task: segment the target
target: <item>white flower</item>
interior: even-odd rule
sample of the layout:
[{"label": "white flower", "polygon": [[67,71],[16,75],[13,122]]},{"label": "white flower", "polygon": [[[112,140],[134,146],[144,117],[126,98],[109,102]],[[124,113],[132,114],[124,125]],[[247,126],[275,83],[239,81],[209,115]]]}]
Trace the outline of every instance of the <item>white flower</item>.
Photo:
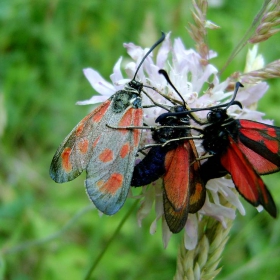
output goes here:
[{"label": "white flower", "polygon": [[120,69],[122,58],[120,58],[114,67],[112,76],[111,77],[113,84],[111,84],[104,79],[96,70],[89,68],[84,69],[84,74],[90,83],[91,85],[100,95],[95,95],[91,98],[88,100],[83,101],[79,101],[75,104],[82,105],[94,104],[106,101],[111,96],[123,86],[117,86],[117,82],[123,80],[123,77],[121,72]]},{"label": "white flower", "polygon": [[265,63],[264,64],[264,59],[262,55],[258,55],[258,46],[257,44],[253,46],[253,48],[248,50],[244,72],[245,73],[263,68]]},{"label": "white flower", "polygon": [[[206,66],[201,65],[201,56],[192,49],[186,49],[181,39],[175,39],[172,45],[169,33],[159,49],[157,57],[148,56],[137,74],[136,79],[148,85],[156,88],[170,97],[179,100],[179,96],[166,81],[164,77],[157,72],[162,68],[167,71],[171,80],[189,106],[193,108],[203,108],[219,104],[232,97],[233,91],[226,91],[230,84],[230,79],[220,82],[218,75],[218,71],[214,65],[210,64]],[[189,214],[185,228],[185,245],[187,249],[193,249],[197,243],[197,232],[199,219],[204,215],[211,216],[218,220],[226,227],[226,218],[235,219],[235,209],[223,206],[220,202],[220,197],[228,201],[237,208],[243,216],[245,212],[231,179],[220,178],[211,180],[207,184],[208,193],[205,204],[197,214]],[[164,218],[162,192],[162,182],[161,179],[147,187],[143,187],[141,204],[138,214],[138,225],[142,226],[142,221],[151,211],[154,204],[156,215],[150,229],[151,234],[156,233],[158,221],[162,220],[163,243],[166,247],[172,234],[169,230]],[[265,82],[255,84],[249,84],[239,90],[236,100],[240,101],[244,107],[242,111],[238,106],[232,106],[228,109],[228,113],[235,118],[244,118],[262,121],[263,114],[255,110],[253,106],[263,95],[269,87]],[[93,96],[90,100],[77,102],[80,104],[91,104],[104,101],[122,87],[124,79],[120,70],[121,59],[119,59],[111,76],[112,84],[108,83],[94,69],[85,69],[84,73],[94,89],[101,95]],[[125,70],[128,77],[132,79],[135,73],[137,66],[148,50],[130,43],[123,45],[134,61],[127,64]],[[155,125],[155,120],[158,116],[166,111],[158,106],[153,108],[144,109],[144,122],[150,125]],[[262,58],[258,55],[255,48],[248,57],[246,67],[248,71],[262,64]],[[155,101],[163,104],[172,105],[169,101],[151,89],[145,88]],[[142,134],[142,146],[153,141],[148,130]],[[143,93],[142,98],[142,105],[152,104],[149,98]],[[195,141],[199,154],[202,150],[199,140]],[[202,118],[206,117],[207,111],[201,111],[198,115]],[[214,57],[217,53],[210,51],[210,57]],[[202,90],[208,87],[207,91]]]}]

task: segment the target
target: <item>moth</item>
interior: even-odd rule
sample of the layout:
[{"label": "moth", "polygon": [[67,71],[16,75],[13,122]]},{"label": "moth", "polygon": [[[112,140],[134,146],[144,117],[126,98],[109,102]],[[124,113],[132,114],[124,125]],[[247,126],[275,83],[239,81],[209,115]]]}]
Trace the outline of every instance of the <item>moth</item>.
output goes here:
[{"label": "moth", "polygon": [[[222,177],[228,173],[230,174],[237,190],[249,203],[256,207],[262,205],[267,212],[273,217],[277,217],[277,211],[275,203],[269,191],[260,176],[263,175],[278,172],[280,167],[280,128],[275,126],[245,119],[234,119],[227,115],[227,108],[232,105],[231,101],[226,108],[215,108],[210,111],[207,116],[208,124],[203,130],[203,138],[202,145],[206,151],[211,155],[206,162],[202,164],[203,181],[206,183],[210,179]],[[235,93],[241,85],[243,87],[242,83],[236,83]]]},{"label": "moth", "polygon": [[260,176],[263,175],[278,172],[280,168],[280,128],[278,127],[254,121],[243,119],[234,119],[227,114],[227,110],[230,106],[237,105],[242,109],[242,104],[235,100],[239,87],[244,87],[241,83],[237,82],[233,98],[229,103],[224,104],[207,108],[192,109],[187,111],[169,114],[169,116],[184,117],[195,111],[205,110],[209,110],[206,122],[195,121],[206,126],[201,129],[194,128],[202,134],[198,137],[202,139],[202,146],[208,155],[208,159],[202,164],[200,171],[201,177],[205,185],[210,179],[217,178],[230,174],[237,191],[251,204],[256,207],[260,205],[273,217],[277,217],[277,209],[274,201],[269,191]]},{"label": "moth", "polygon": [[135,160],[138,149],[141,136],[141,130],[115,129],[111,127],[140,126],[143,124],[143,112],[141,94],[143,87],[143,83],[136,81],[137,73],[146,58],[165,38],[165,34],[163,32],[162,37],[153,45],[143,58],[138,67],[132,80],[126,84],[123,90],[119,90],[106,101],[95,109],[84,118],[77,125],[68,135],[58,148],[52,160],[50,167],[50,176],[56,183],[63,183],[73,180],[85,170],[86,174],[85,187],[89,198],[100,211],[108,215],[113,215],[123,206],[129,191]]},{"label": "moth", "polygon": [[[176,233],[180,232],[185,225],[188,217],[188,213],[196,213],[204,204],[206,195],[206,191],[204,183],[200,175],[200,162],[196,160],[198,156],[194,142],[191,138],[190,122],[189,114],[187,110],[187,106],[180,93],[174,88],[183,101],[183,105],[176,105],[171,107],[168,112],[160,115],[155,121],[159,126],[152,127],[152,136],[155,142],[143,160],[135,166],[132,179],[131,185],[135,187],[147,185],[161,177],[163,186],[163,201],[164,213],[167,224],[171,232]],[[160,70],[160,73],[165,75],[171,85],[173,86],[165,71]],[[185,113],[180,116],[176,116],[177,112],[178,114]]]}]

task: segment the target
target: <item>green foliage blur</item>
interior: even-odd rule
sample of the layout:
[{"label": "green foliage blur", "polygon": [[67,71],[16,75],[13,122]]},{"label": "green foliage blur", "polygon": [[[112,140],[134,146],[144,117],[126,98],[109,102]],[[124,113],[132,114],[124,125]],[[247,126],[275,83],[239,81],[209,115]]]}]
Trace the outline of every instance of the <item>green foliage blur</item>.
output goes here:
[{"label": "green foliage blur", "polygon": [[[83,279],[92,262],[104,248],[122,218],[129,210],[133,202],[129,198],[122,210],[112,217],[100,216],[90,205],[83,186],[84,174],[72,182],[60,185],[53,182],[48,175],[50,163],[56,149],[72,128],[90,111],[91,107],[75,106],[76,101],[90,98],[95,92],[83,75],[82,68],[92,67],[108,80],[114,65],[120,56],[128,58],[123,46],[123,42],[132,42],[147,47],[151,46],[159,36],[161,31],[172,31],[172,38],[181,37],[188,48],[195,46],[185,28],[191,20],[191,0],[146,1],[90,0],[77,1],[71,0],[1,0],[0,5],[0,156],[0,279],[22,280],[41,279]],[[94,272],[92,279],[172,279],[175,272],[178,246],[183,234],[173,235],[167,249],[163,249],[160,227],[155,235],[149,235],[149,227],[154,217],[145,220],[141,229],[137,224],[135,209]],[[280,220],[274,220],[265,212],[258,214],[252,206],[244,202],[247,212],[245,218],[238,213],[221,264],[224,268],[217,279],[279,279],[280,247]],[[235,46],[250,25],[263,1],[230,1],[210,1],[221,5],[209,7],[208,19],[221,26],[219,30],[209,31],[208,41],[211,48],[220,55],[212,61],[220,69]],[[260,109],[280,126],[280,80],[269,80],[270,89],[259,105]],[[280,58],[279,34],[259,46],[259,52],[263,54],[267,63]],[[264,177],[277,203],[280,208],[280,176],[276,174]],[[244,69],[247,46],[235,59],[221,78],[225,79],[229,73]]]}]

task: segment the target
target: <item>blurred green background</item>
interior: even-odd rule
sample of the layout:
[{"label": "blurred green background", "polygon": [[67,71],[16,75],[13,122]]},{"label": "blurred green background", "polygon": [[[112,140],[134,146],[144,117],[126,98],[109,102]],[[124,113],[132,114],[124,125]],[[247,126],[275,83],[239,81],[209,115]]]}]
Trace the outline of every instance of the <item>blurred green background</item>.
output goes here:
[{"label": "blurred green background", "polygon": [[[195,46],[184,28],[191,19],[191,1],[171,0],[162,1],[74,0],[0,0],[0,132],[5,128],[1,137],[0,156],[0,248],[0,279],[26,280],[33,279],[82,279],[92,262],[102,250],[122,218],[130,209],[132,202],[129,198],[124,207],[113,217],[99,216],[96,210],[90,210],[90,203],[85,193],[83,183],[85,173],[74,181],[61,185],[54,183],[48,176],[50,162],[58,145],[75,125],[90,111],[89,107],[75,106],[75,101],[89,98],[95,93],[82,73],[82,68],[91,67],[97,70],[108,80],[115,63],[120,56],[128,57],[123,46],[123,42],[133,42],[149,48],[158,37],[160,30],[172,32],[172,38],[181,37],[188,48]],[[178,246],[182,238],[182,233],[173,236],[166,251],[162,245],[160,227],[154,236],[149,235],[149,227],[153,217],[145,220],[142,228],[137,227],[135,210],[122,229],[119,235],[93,274],[93,279],[172,279],[175,271]],[[244,203],[248,214],[244,217],[238,213],[221,264],[224,268],[217,279],[280,279],[280,221],[274,220],[266,213],[259,214],[248,203]],[[261,7],[262,1],[225,1],[210,1],[220,5],[209,7],[208,18],[223,28],[209,32],[208,40],[211,48],[220,54],[212,62],[220,69],[232,50],[250,25],[254,16]],[[280,126],[280,80],[269,80],[270,88],[258,107]],[[259,49],[267,63],[280,58],[279,34],[262,44]],[[280,208],[280,176],[276,174],[264,177],[277,203]],[[244,68],[247,46],[236,58],[224,74],[222,80],[229,74]]]}]

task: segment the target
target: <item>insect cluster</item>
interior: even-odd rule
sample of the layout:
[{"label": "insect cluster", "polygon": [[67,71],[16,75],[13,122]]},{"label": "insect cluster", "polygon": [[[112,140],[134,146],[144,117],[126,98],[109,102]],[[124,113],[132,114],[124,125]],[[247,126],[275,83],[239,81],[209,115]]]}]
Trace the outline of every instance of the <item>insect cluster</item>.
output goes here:
[{"label": "insect cluster", "polygon": [[[167,110],[156,119],[157,126],[146,126],[143,122],[143,113],[146,105],[142,103],[141,95],[146,94],[143,83],[136,81],[137,72],[146,58],[165,38],[165,34],[154,44],[141,61],[132,80],[110,98],[85,117],[70,133],[56,151],[50,166],[50,176],[57,184],[73,180],[85,170],[87,175],[85,183],[87,194],[97,208],[106,215],[113,215],[123,206],[131,186],[136,187],[148,185],[161,177],[163,184],[163,203],[165,218],[171,232],[175,233],[180,232],[185,225],[189,213],[195,213],[201,209],[204,204],[206,195],[206,184],[210,179],[217,178],[230,174],[237,190],[249,203],[256,207],[260,205],[274,218],[277,214],[277,209],[272,197],[260,176],[279,171],[280,165],[280,128],[261,123],[243,119],[234,119],[227,114],[227,109],[231,106],[243,107],[235,98],[241,84],[237,82],[234,95],[230,102],[213,107],[196,109],[189,108],[170,80],[165,70],[159,70],[178,94],[182,101],[169,100],[174,106],[167,106],[154,102],[154,106],[160,106]],[[155,144],[140,147],[141,134],[143,129],[150,129]],[[200,158],[196,150],[194,139],[200,140],[206,154]],[[208,111],[207,118],[203,121],[196,116],[196,111]],[[142,161],[135,165],[135,161],[139,152],[143,152],[145,156]],[[190,120],[200,126],[191,125]],[[149,148],[148,154],[144,151]],[[193,131],[198,132],[194,136]]]}]

